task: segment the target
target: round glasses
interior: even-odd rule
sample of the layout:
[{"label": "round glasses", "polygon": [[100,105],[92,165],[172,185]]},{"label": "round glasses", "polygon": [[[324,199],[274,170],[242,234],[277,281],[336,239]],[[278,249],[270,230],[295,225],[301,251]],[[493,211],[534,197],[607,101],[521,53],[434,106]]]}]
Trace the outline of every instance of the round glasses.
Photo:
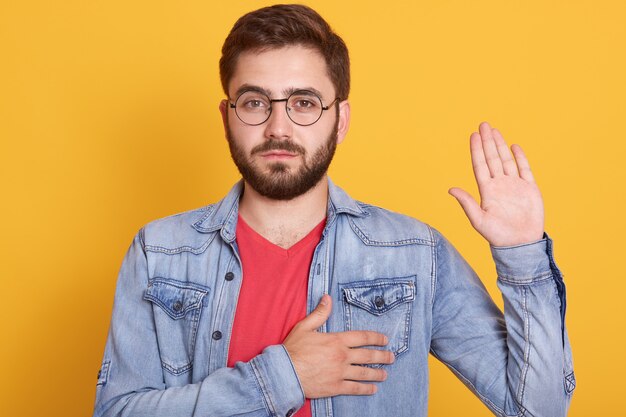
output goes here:
[{"label": "round glasses", "polygon": [[290,120],[294,123],[301,126],[308,126],[317,122],[321,117],[324,111],[329,109],[340,98],[337,98],[327,106],[323,106],[321,98],[314,92],[307,90],[297,90],[290,94],[287,98],[277,99],[270,99],[265,93],[254,90],[249,90],[241,93],[234,103],[229,102],[230,107],[234,109],[237,116],[242,122],[248,125],[255,126],[265,123],[271,115],[272,111],[272,103],[279,102],[285,102],[285,109]]}]

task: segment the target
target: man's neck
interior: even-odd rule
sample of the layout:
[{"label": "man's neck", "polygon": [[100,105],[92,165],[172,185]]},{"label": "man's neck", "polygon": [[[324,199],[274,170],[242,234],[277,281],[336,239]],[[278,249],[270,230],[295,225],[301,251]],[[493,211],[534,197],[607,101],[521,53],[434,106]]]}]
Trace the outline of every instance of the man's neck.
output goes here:
[{"label": "man's neck", "polygon": [[245,182],[244,191],[239,204],[239,213],[250,227],[265,238],[276,245],[286,249],[292,246],[305,236],[326,217],[328,196],[328,181],[326,175],[316,185],[304,194],[287,201],[270,199],[259,194]]}]

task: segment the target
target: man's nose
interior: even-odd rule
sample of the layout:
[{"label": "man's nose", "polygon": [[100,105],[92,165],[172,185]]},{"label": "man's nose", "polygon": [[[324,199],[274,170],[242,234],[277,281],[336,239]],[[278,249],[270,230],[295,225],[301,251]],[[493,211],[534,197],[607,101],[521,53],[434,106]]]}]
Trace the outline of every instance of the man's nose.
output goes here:
[{"label": "man's nose", "polygon": [[290,138],[292,134],[293,124],[288,115],[286,107],[284,102],[272,102],[272,111],[268,120],[266,123],[266,128],[265,133],[266,137],[276,139],[285,139]]}]

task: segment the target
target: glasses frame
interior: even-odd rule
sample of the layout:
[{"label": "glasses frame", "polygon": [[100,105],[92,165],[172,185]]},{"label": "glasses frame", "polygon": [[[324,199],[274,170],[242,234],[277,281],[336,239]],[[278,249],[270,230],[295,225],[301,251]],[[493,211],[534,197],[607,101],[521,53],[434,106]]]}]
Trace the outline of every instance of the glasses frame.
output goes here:
[{"label": "glasses frame", "polygon": [[[243,123],[250,126],[258,126],[263,124],[269,120],[273,111],[273,107],[272,104],[276,102],[285,102],[285,111],[289,119],[295,124],[301,126],[310,126],[316,123],[322,116],[324,111],[329,110],[336,102],[341,101],[339,97],[336,97],[331,103],[324,107],[321,97],[313,91],[304,89],[302,89],[293,91],[287,98],[272,99],[264,93],[256,90],[245,90],[240,93],[234,103],[229,96],[229,107],[235,110],[235,113],[238,119]],[[262,122],[253,124],[245,121],[241,118],[237,111],[237,103],[242,96],[250,91],[254,91],[267,97],[269,104],[269,110],[266,117]],[[294,95],[301,94],[304,93],[316,97],[319,101],[321,105],[321,110],[316,120],[310,123],[306,124],[299,123],[293,120],[289,112],[288,105],[289,99]]]}]

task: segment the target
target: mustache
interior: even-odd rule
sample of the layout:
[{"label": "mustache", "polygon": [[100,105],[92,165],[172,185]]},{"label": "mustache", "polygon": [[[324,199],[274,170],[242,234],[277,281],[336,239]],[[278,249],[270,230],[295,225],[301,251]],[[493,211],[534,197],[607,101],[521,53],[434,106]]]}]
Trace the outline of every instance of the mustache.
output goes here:
[{"label": "mustache", "polygon": [[256,146],[251,150],[251,154],[261,153],[276,150],[280,150],[292,153],[303,155],[305,154],[305,149],[301,146],[289,140],[269,140]]}]

